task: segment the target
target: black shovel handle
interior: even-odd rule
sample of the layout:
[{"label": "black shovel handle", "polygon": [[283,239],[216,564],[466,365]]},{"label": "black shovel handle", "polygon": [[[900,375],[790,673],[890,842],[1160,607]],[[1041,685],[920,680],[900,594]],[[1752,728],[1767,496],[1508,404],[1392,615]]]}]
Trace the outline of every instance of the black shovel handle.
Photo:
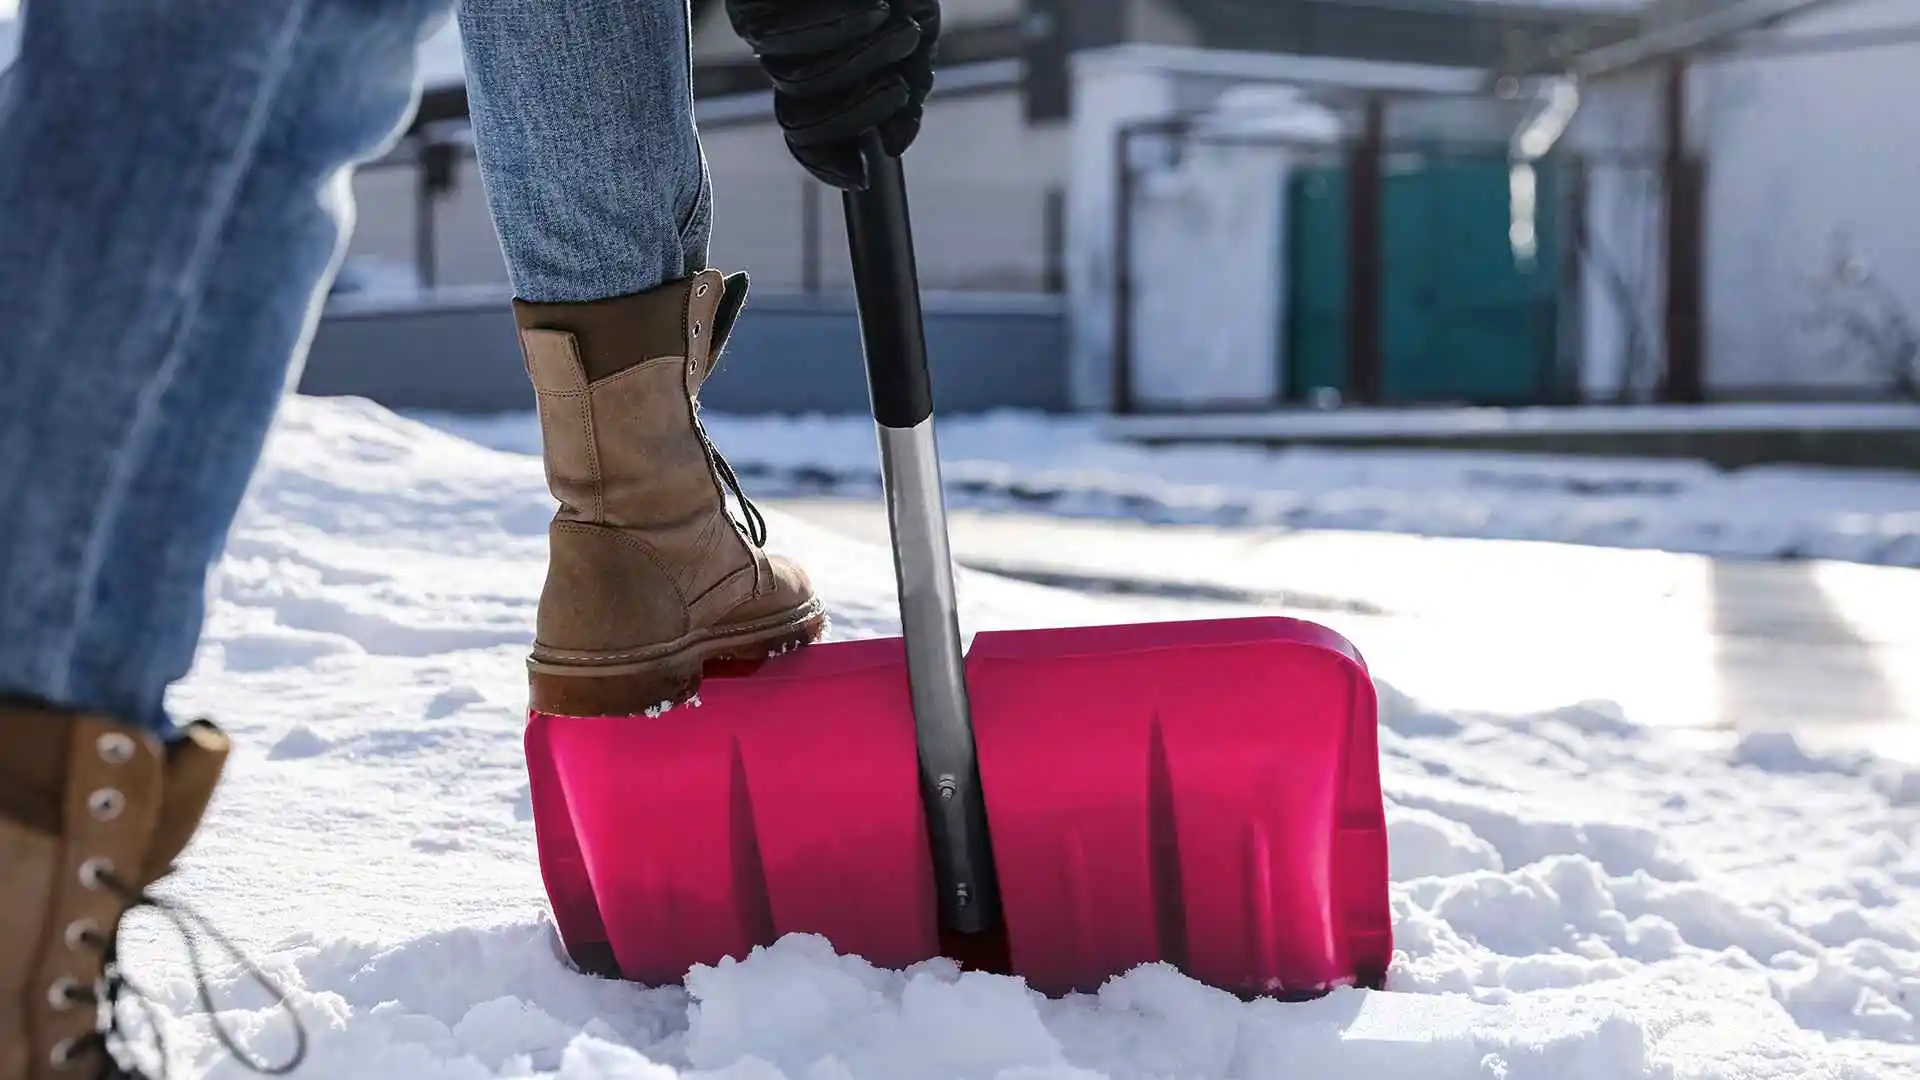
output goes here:
[{"label": "black shovel handle", "polygon": [[876,133],[862,141],[869,187],[845,194],[846,216],[874,420],[894,430],[912,428],[933,415],[933,405],[924,334],[924,325],[902,163],[882,147]]}]

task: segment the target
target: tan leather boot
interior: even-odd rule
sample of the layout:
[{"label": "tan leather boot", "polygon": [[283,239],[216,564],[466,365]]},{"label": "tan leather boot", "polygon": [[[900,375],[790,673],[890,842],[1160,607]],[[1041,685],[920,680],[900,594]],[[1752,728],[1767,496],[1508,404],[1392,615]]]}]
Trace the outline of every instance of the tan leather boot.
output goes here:
[{"label": "tan leather boot", "polygon": [[[547,478],[560,507],[550,527],[550,560],[529,664],[532,708],[557,715],[632,715],[683,701],[697,691],[705,664],[719,660],[756,659],[816,640],[825,629],[825,610],[799,566],[764,552],[766,526],[698,421],[698,391],[712,371],[747,291],[746,276],[707,271],[642,294],[580,304],[514,303],[526,365],[538,398]],[[726,490],[734,492],[747,523],[740,523],[727,511]]]},{"label": "tan leather boot", "polygon": [[66,715],[35,706],[0,703],[0,1080],[88,1080],[109,1072],[98,1004],[105,992],[103,980],[121,916],[150,884],[165,875],[198,827],[224,766],[230,743],[215,726],[198,722],[178,741],[164,745],[154,736],[100,717]]}]

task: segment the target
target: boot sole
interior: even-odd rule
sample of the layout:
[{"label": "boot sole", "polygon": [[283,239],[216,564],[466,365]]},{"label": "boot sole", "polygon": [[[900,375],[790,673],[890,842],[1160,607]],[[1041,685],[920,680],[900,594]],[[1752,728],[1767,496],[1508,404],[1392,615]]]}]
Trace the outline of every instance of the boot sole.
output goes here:
[{"label": "boot sole", "polygon": [[596,663],[590,658],[562,661],[528,658],[531,710],[558,716],[627,716],[653,713],[684,703],[696,695],[709,665],[760,661],[817,641],[825,631],[827,616],[823,605],[816,599],[790,612],[743,627],[715,628],[659,646],[659,655],[640,660]]}]

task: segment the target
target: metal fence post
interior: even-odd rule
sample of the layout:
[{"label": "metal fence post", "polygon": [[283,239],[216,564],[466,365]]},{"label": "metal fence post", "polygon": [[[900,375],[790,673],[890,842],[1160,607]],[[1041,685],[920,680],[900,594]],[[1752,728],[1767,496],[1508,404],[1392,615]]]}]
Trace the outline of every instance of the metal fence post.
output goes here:
[{"label": "metal fence post", "polygon": [[822,236],[822,210],[820,196],[821,182],[804,175],[801,180],[802,186],[801,288],[805,295],[816,295],[822,291],[821,262],[823,241]]},{"label": "metal fence post", "polygon": [[1364,102],[1361,129],[1349,157],[1347,344],[1348,362],[1346,399],[1361,404],[1379,404],[1383,388],[1381,301],[1383,278],[1382,207],[1384,190],[1385,118],[1384,102],[1378,95],[1368,95]]},{"label": "metal fence post", "polygon": [[415,262],[417,278],[422,289],[431,289],[437,284],[437,206],[440,196],[454,188],[455,153],[452,144],[440,142],[423,132],[415,135],[417,167],[415,197]]},{"label": "metal fence post", "polygon": [[1116,141],[1114,230],[1112,258],[1113,267],[1111,369],[1111,408],[1116,415],[1135,412],[1132,364],[1133,303],[1131,213],[1134,184],[1131,157],[1135,133],[1131,127],[1123,126],[1118,132]]},{"label": "metal fence post", "polygon": [[1702,346],[1703,270],[1704,168],[1687,146],[1688,64],[1684,57],[1675,57],[1668,62],[1664,104],[1665,144],[1663,171],[1667,196],[1665,226],[1666,288],[1664,327],[1666,364],[1661,396],[1671,402],[1696,403],[1705,400],[1704,358]]},{"label": "metal fence post", "polygon": [[1067,217],[1066,192],[1055,186],[1045,192],[1043,207],[1044,248],[1043,291],[1052,294],[1064,294],[1067,290],[1066,249]]}]

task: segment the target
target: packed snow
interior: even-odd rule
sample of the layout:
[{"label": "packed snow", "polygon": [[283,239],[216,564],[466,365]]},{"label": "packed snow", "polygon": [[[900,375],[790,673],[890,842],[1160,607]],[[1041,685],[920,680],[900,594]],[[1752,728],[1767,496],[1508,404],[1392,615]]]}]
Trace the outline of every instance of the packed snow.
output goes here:
[{"label": "packed snow", "polygon": [[[1154,524],[1110,518],[1075,518],[997,507],[957,510],[950,516],[954,557],[965,566],[1020,580],[1127,598],[1129,619],[1192,618],[1214,604],[1256,604],[1276,613],[1318,621],[1366,646],[1366,654],[1400,689],[1436,709],[1529,713],[1588,698],[1612,699],[1638,724],[1697,734],[1709,743],[1732,734],[1793,733],[1797,745],[1835,759],[1863,750],[1882,760],[1920,763],[1920,619],[1920,574],[1911,569],[1822,560],[1719,559],[1688,553],[1530,541],[1494,541],[1362,531]],[[810,522],[880,544],[888,542],[885,515],[875,501],[818,496],[780,501]],[[1436,649],[1436,641],[1472,642],[1472,649]]]},{"label": "packed snow", "polygon": [[[1226,525],[1387,531],[1435,536],[1538,540],[1743,557],[1822,558],[1920,568],[1920,474],[1774,465],[1727,472],[1700,462],[1466,452],[1299,448],[1199,447],[1150,449],[1102,438],[1095,420],[1007,413],[943,419],[939,437],[955,504],[1041,509],[1056,514]],[[871,495],[880,489],[871,423],[861,417],[707,417],[738,470],[766,490]],[[531,413],[488,417],[428,416],[432,423],[497,448],[538,452],[538,429]]]},{"label": "packed snow", "polygon": [[[1372,1079],[1893,1078],[1920,1075],[1920,775],[1874,760],[1822,756],[1782,733],[1683,746],[1607,701],[1572,701],[1521,716],[1430,705],[1394,689],[1395,669],[1378,663],[1398,954],[1385,992],[1341,991],[1313,1003],[1241,1002],[1160,967],[1135,970],[1090,995],[1048,1001],[1009,978],[957,973],[943,963],[883,972],[805,936],[689,975],[684,987],[646,987],[574,975],[559,961],[543,909],[521,751],[524,658],[551,507],[537,457],[488,448],[358,401],[290,400],[220,570],[205,645],[175,705],[219,718],[240,748],[206,829],[163,892],[217,922],[285,986],[313,1038],[306,1075],[371,1080],[529,1076],[759,1080],[1125,1080],[1353,1075]],[[894,630],[892,578],[885,551],[773,509],[772,546],[806,561],[832,605],[836,637]],[[176,1076],[242,1077],[202,1020],[179,945],[149,913],[135,916],[128,958],[159,1006]],[[1131,603],[965,572],[960,583],[968,628],[1131,619]],[[213,979],[221,1020],[249,1049],[272,1059],[292,1045],[284,1020],[229,966]],[[1435,634],[1436,656],[1475,649],[1475,641]]]}]

